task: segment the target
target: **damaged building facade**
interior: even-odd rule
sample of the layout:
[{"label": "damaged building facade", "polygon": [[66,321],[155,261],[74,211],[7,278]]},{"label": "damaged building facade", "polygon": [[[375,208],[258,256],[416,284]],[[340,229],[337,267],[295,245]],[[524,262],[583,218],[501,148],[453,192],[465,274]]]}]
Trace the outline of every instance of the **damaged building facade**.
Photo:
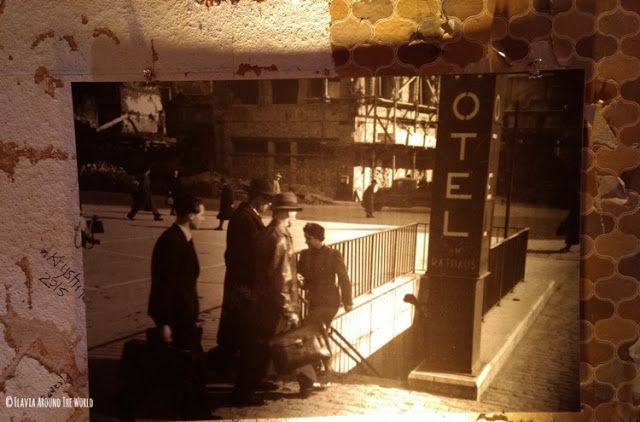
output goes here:
[{"label": "damaged building facade", "polygon": [[[319,191],[332,198],[343,200],[358,199],[374,177],[380,187],[388,187],[398,178],[409,178],[430,184],[433,175],[440,83],[439,76],[379,77],[134,83],[75,84],[73,89],[79,156],[92,161],[106,160],[131,172],[139,171],[143,164],[127,166],[127,161],[150,161],[154,167],[156,183],[162,183],[173,168],[180,168],[185,176],[216,173],[238,180],[282,174],[284,188],[296,191]],[[580,95],[569,99],[563,86],[577,85],[579,79],[571,71],[551,77],[547,74],[532,78],[526,74],[505,76],[504,132],[501,140],[498,193],[503,195],[512,178],[520,188],[513,199],[534,201],[548,190],[565,185],[568,178],[577,185],[577,163],[568,160],[569,152],[580,147],[581,134],[567,129],[567,123],[580,113]],[[557,192],[559,206],[566,192]],[[94,149],[83,150],[87,144],[94,144]]]},{"label": "damaged building facade", "polygon": [[217,164],[225,173],[235,177],[260,176],[281,173],[286,183],[313,186],[338,199],[352,199],[355,191],[359,196],[374,177],[381,186],[389,186],[395,177],[431,178],[433,146],[434,148],[437,110],[437,78],[403,77],[377,77],[368,78],[214,82],[215,137]]},{"label": "damaged building facade", "polygon": [[403,177],[430,180],[433,164],[432,155],[435,142],[438,89],[438,77],[365,77],[346,79],[211,81],[107,84],[101,89],[85,90],[77,85],[73,92],[76,99],[76,123],[82,122],[96,132],[97,137],[110,133],[115,137],[139,137],[144,145],[170,145],[177,141],[182,162],[169,165],[181,167],[187,175],[210,170],[234,178],[269,177],[276,173],[282,173],[284,185],[305,185],[336,198],[349,200],[363,191],[375,176],[380,186],[389,186],[394,178]]}]

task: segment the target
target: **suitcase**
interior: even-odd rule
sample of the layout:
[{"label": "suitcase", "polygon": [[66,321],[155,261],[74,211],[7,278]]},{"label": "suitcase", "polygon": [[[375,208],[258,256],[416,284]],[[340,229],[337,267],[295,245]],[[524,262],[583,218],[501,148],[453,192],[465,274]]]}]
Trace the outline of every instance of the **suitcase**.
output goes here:
[{"label": "suitcase", "polygon": [[151,392],[158,389],[169,390],[176,393],[177,406],[182,409],[182,413],[186,415],[206,411],[204,402],[206,369],[204,355],[201,350],[197,351],[185,350],[165,343],[160,339],[157,329],[153,328],[146,331],[146,340],[134,339],[127,341],[124,345],[118,374],[122,384],[120,404],[124,414],[133,414],[137,408]]},{"label": "suitcase", "polygon": [[270,342],[271,355],[276,371],[281,374],[287,374],[292,372],[296,369],[309,364],[314,364],[325,358],[329,358],[331,355],[328,345],[328,341],[324,325],[318,321],[303,322],[301,326],[289,331],[280,334],[273,338]]}]

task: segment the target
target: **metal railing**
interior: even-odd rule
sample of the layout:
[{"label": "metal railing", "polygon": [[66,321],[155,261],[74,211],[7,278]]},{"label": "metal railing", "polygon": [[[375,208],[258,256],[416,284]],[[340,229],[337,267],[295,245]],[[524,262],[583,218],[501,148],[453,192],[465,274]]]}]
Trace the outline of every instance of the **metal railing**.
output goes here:
[{"label": "metal railing", "polygon": [[392,281],[399,276],[414,272],[415,266],[417,230],[417,223],[389,229],[358,238],[335,243],[329,246],[340,251],[345,261],[352,285],[352,292],[354,298],[370,292],[374,289]]},{"label": "metal railing", "polygon": [[490,274],[485,281],[484,290],[483,311],[483,315],[499,302],[506,294],[512,290],[516,284],[524,279],[526,258],[527,245],[529,233],[529,228],[515,229],[515,233],[491,246],[489,253],[489,268]]},{"label": "metal railing", "polygon": [[[414,223],[407,225],[388,229],[361,237],[326,245],[341,252],[346,265],[348,274],[352,285],[352,294],[353,298],[369,293],[374,289],[392,281],[400,276],[416,272],[417,263],[424,263],[426,258],[417,256],[419,230],[424,236],[428,226],[424,223]],[[306,316],[305,291],[301,291],[302,300],[301,311],[302,317]],[[423,256],[426,250],[426,235],[420,247]]]}]

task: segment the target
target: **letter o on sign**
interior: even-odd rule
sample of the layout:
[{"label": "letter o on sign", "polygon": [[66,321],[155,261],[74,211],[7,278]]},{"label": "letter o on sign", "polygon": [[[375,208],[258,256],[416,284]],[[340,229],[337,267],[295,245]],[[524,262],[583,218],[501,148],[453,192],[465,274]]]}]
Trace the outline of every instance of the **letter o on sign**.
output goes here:
[{"label": "letter o on sign", "polygon": [[[457,119],[462,120],[469,120],[475,117],[479,110],[479,100],[477,95],[471,92],[462,92],[455,98],[452,106],[453,112]],[[474,107],[471,113],[465,115],[461,113],[458,109],[459,103],[462,99],[467,97],[471,99],[474,103]]]}]

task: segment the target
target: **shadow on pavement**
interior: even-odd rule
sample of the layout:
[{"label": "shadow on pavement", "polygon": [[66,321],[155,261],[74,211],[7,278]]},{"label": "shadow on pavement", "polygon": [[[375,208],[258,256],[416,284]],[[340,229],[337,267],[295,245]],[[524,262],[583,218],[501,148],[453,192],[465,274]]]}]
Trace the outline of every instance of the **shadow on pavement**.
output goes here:
[{"label": "shadow on pavement", "polygon": [[564,254],[568,252],[562,248],[560,249],[527,249],[526,253],[532,253],[549,254],[553,254],[555,253],[560,254]]},{"label": "shadow on pavement", "polygon": [[[128,420],[122,417],[122,397],[136,404],[134,412],[136,418],[167,420],[173,420],[180,419],[180,404],[176,399],[176,390],[165,386],[152,385],[146,394],[123,397],[122,393],[124,385],[119,376],[120,364],[120,359],[89,359],[89,380],[90,396],[94,402],[90,417],[91,421],[99,421]],[[232,385],[218,380],[212,380],[218,384],[213,385],[209,384],[207,388],[207,402],[214,415],[217,408],[224,407],[232,407],[230,396]]]}]

